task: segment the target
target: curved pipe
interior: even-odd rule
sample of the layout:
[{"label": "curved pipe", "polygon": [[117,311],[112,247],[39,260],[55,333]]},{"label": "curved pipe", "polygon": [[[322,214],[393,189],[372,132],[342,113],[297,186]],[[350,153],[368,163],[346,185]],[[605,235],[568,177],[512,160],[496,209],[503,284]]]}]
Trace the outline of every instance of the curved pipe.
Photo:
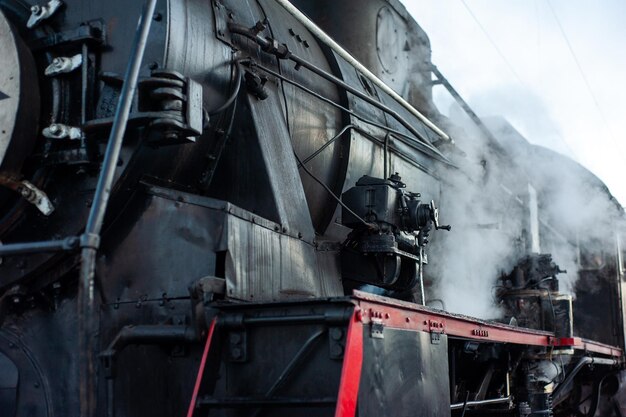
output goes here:
[{"label": "curved pipe", "polygon": [[115,417],[114,387],[115,369],[115,361],[118,354],[128,346],[132,345],[174,343],[187,343],[198,341],[198,334],[191,327],[184,325],[128,325],[121,329],[107,348],[100,355],[105,374],[107,380],[106,393],[106,413],[107,417]]},{"label": "curved pipe", "polygon": [[114,376],[113,362],[116,356],[128,346],[132,345],[174,343],[177,342],[193,342],[198,340],[198,335],[192,327],[184,325],[141,325],[137,326],[129,325],[122,328],[108,346],[100,355],[101,358],[107,371],[107,379]]},{"label": "curved pipe", "polygon": [[91,209],[84,232],[86,245],[82,245],[78,290],[79,374],[80,387],[79,392],[80,417],[95,417],[97,409],[96,363],[93,353],[96,348],[96,340],[94,336],[98,331],[97,313],[95,299],[95,280],[96,256],[99,246],[100,234],[108,204],[125,132],[137,86],[142,61],[146,47],[151,24],[157,0],[146,0],[137,27],[125,76],[108,142],[100,171]]},{"label": "curved pipe", "polygon": [[572,382],[575,377],[582,369],[584,367],[588,365],[597,365],[614,366],[618,364],[617,360],[615,359],[596,358],[590,357],[582,357],[572,370],[569,373],[565,379],[558,386],[554,391],[552,396],[553,400],[553,405],[555,406],[562,402],[566,398],[562,395],[567,386]]},{"label": "curved pipe", "polygon": [[241,85],[242,74],[243,72],[241,68],[242,61],[235,60],[233,66],[234,64],[235,80],[235,84],[233,90],[231,94],[225,102],[217,108],[208,112],[209,116],[215,115],[229,108],[233,103],[236,99],[240,91]]}]

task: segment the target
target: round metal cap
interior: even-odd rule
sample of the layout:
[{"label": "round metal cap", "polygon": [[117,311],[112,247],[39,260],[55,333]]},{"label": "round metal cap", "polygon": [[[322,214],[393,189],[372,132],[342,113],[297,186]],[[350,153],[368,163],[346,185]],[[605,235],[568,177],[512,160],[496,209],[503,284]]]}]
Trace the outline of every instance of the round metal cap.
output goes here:
[{"label": "round metal cap", "polygon": [[37,74],[35,64],[30,52],[0,8],[0,55],[1,59],[0,70],[0,174],[13,173],[18,173],[24,160],[32,150],[36,137],[39,113],[39,94]]}]

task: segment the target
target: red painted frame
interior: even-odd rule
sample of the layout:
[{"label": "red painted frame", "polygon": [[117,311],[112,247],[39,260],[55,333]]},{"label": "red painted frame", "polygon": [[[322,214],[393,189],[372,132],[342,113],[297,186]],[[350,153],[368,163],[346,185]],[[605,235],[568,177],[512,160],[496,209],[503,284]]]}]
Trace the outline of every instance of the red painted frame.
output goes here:
[{"label": "red painted frame", "polygon": [[615,357],[622,357],[623,353],[620,348],[579,338],[557,338],[550,332],[521,328],[493,322],[489,322],[474,318],[433,309],[412,303],[392,299],[358,291],[354,291],[353,298],[361,310],[361,319],[364,324],[377,323],[393,328],[427,332],[438,332],[449,336],[472,340],[560,348],[572,348],[597,354]]},{"label": "red painted frame", "polygon": [[359,308],[355,307],[349,323],[347,335],[345,352],[340,381],[335,417],[354,417],[356,413],[356,409],[363,359],[363,325]]},{"label": "red painted frame", "polygon": [[195,409],[198,393],[200,388],[207,360],[215,329],[217,321],[215,317],[212,321],[208,331],[207,339],[199,367],[199,369],[194,388],[190,404],[187,413],[187,417],[192,417]]},{"label": "red painted frame", "polygon": [[[516,327],[451,313],[414,304],[358,291],[350,298],[355,305],[348,327],[344,359],[342,367],[335,417],[355,417],[363,360],[363,337],[364,327],[369,324],[378,323],[391,328],[425,332],[435,332],[458,338],[480,341],[560,348],[571,348],[622,359],[623,353],[620,348],[576,337],[570,338],[556,338],[553,333]],[[217,322],[216,317],[210,325],[191,400],[186,417],[193,417],[195,407]]]}]

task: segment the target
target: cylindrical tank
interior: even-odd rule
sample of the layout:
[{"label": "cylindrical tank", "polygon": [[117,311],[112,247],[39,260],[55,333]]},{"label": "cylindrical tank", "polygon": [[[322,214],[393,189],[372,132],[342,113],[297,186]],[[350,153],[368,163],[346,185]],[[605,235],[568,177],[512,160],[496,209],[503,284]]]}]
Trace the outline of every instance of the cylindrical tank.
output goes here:
[{"label": "cylindrical tank", "polygon": [[[294,3],[300,8],[325,31],[382,80],[423,113],[428,114],[433,112],[431,73],[431,50],[428,36],[398,0],[381,0],[369,1],[349,0],[338,2],[330,0],[295,0]],[[336,22],[349,20],[351,24],[340,25]]]}]

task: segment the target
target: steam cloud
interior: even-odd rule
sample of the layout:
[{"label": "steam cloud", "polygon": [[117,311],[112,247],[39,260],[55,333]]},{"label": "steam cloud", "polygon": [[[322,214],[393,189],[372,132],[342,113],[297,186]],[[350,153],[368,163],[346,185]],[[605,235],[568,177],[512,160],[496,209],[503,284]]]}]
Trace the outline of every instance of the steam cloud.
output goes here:
[{"label": "steam cloud", "polygon": [[[599,266],[603,260],[596,255],[608,251],[614,235],[614,220],[620,211],[619,206],[601,182],[592,174],[574,162],[548,149],[531,145],[507,122],[499,118],[487,119],[487,125],[504,150],[504,154],[489,144],[473,123],[458,107],[454,106],[450,112],[450,121],[445,128],[457,139],[458,148],[465,154],[453,157],[460,170],[444,176],[447,184],[441,205],[441,216],[444,222],[454,225],[450,234],[439,233],[429,249],[432,261],[425,271],[431,299],[441,299],[447,311],[488,319],[500,318],[501,312],[493,295],[499,276],[510,272],[519,259],[530,253],[529,183],[536,191],[539,208],[540,253],[551,253],[555,262],[568,273],[558,275],[561,292],[574,295],[579,268]],[[534,132],[553,131],[549,115],[541,111],[541,122]]]}]

